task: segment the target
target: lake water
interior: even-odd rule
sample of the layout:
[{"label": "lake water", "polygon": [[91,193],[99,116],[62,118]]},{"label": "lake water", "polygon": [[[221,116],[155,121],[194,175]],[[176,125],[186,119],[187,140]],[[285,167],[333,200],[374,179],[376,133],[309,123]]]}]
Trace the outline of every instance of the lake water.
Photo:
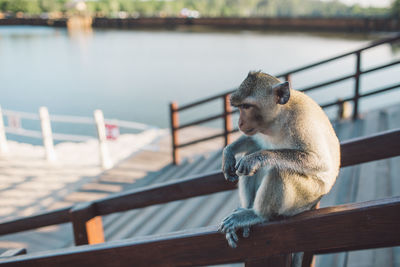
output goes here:
[{"label": "lake water", "polygon": [[[141,122],[167,128],[169,124],[168,104],[172,99],[181,104],[212,95],[237,87],[246,76],[249,70],[262,70],[272,74],[276,74],[361,47],[371,41],[371,37],[346,35],[315,35],[295,33],[279,33],[248,31],[193,31],[188,28],[172,31],[124,30],[94,30],[90,33],[70,33],[65,29],[60,28],[17,26],[1,26],[0,33],[0,105],[5,109],[34,112],[41,106],[47,106],[52,114],[92,116],[94,109],[102,109],[106,117]],[[306,85],[354,72],[354,58],[350,57],[339,62],[294,76],[292,86],[300,89]],[[362,79],[362,91],[373,89],[400,82],[400,68],[397,66]],[[364,54],[362,60],[362,67],[366,68],[388,62],[400,57],[399,53],[388,44]],[[352,94],[353,80],[329,88],[323,92],[311,95],[321,103]],[[400,94],[397,92],[362,103],[362,109],[399,102]],[[202,115],[220,111],[219,107],[214,106],[182,115],[182,120]]]}]

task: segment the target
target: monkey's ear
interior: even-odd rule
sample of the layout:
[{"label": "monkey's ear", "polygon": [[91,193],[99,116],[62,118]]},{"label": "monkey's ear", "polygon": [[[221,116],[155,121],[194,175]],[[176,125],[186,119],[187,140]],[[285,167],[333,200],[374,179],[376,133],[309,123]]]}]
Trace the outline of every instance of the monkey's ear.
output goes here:
[{"label": "monkey's ear", "polygon": [[283,105],[287,103],[290,97],[290,88],[289,83],[290,82],[286,81],[285,82],[274,85],[272,88],[277,100],[277,103]]}]

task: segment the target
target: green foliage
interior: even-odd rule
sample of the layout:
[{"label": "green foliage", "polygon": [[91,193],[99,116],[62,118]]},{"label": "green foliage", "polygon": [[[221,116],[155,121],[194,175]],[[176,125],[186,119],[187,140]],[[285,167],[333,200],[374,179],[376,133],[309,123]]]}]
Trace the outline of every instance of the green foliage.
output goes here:
[{"label": "green foliage", "polygon": [[[92,15],[114,17],[119,15],[121,11],[132,16],[179,16],[181,9],[186,8],[199,11],[201,16],[206,17],[215,17],[219,16],[240,17],[256,16],[265,17],[282,16],[286,17],[307,16],[386,16],[391,14],[398,17],[400,16],[400,0],[394,0],[391,9],[385,8],[364,8],[358,5],[348,6],[337,0],[326,1],[316,0],[167,0],[86,0],[87,12]],[[0,0],[0,11],[13,13],[22,12],[35,15],[43,12],[62,11],[66,11],[66,3],[73,1],[71,0]]]},{"label": "green foliage", "polygon": [[391,11],[392,9],[392,15],[397,18],[400,18],[400,0],[395,0],[392,5]]},{"label": "green foliage", "polygon": [[0,5],[1,9],[5,11],[9,11],[14,13],[21,12],[33,14],[39,14],[41,11],[40,4],[38,0],[0,0]]}]

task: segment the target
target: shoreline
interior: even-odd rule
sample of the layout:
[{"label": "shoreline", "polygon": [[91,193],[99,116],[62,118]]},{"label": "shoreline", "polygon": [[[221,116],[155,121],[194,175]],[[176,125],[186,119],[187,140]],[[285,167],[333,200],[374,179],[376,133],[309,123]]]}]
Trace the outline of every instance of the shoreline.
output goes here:
[{"label": "shoreline", "polygon": [[[117,18],[93,18],[91,25],[94,28],[109,28],[132,29],[174,29],[182,26],[191,28],[199,26],[204,27],[230,30],[234,29],[243,30],[267,30],[317,32],[335,32],[358,33],[383,32],[395,32],[400,31],[400,20],[392,18],[331,18],[309,17],[287,18],[283,17],[277,18],[260,17],[250,18],[237,18],[233,17],[227,18],[181,18],[169,17],[165,18],[151,17],[145,17],[141,18],[127,18],[123,19]],[[0,26],[5,25],[26,25],[39,26],[62,27],[67,27],[68,19],[15,18],[0,19]]]}]

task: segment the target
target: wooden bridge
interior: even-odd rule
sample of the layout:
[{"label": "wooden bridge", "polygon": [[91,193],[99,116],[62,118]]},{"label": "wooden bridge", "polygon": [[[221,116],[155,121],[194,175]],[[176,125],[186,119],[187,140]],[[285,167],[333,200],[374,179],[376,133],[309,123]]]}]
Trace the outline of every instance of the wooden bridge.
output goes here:
[{"label": "wooden bridge", "polygon": [[[220,220],[238,205],[236,186],[225,181],[219,169],[221,162],[221,150],[184,160],[178,165],[170,164],[131,184],[127,184],[124,192],[106,197],[34,216],[0,222],[1,241],[25,238],[32,241],[28,253],[42,240],[42,249],[47,251],[18,256],[11,255],[24,253],[20,250],[7,251],[4,259],[0,261],[5,266],[70,266],[78,263],[83,265],[96,264],[104,266],[191,266],[236,263],[244,262],[246,266],[287,266],[290,261],[289,252],[306,251],[304,266],[311,265],[312,255],[317,254],[317,266],[400,266],[400,246],[400,182],[399,178],[400,154],[400,104],[366,113],[351,120],[334,121],[333,125],[341,142],[342,156],[342,167],[339,178],[331,192],[321,200],[321,209],[307,212],[291,218],[253,227],[249,239],[240,239],[238,249],[230,249],[223,235],[215,230]],[[59,225],[57,232],[21,232],[52,225]],[[127,160],[114,169],[115,174],[130,167]],[[151,160],[155,155],[147,155]],[[207,139],[212,145],[214,140]]]}]

